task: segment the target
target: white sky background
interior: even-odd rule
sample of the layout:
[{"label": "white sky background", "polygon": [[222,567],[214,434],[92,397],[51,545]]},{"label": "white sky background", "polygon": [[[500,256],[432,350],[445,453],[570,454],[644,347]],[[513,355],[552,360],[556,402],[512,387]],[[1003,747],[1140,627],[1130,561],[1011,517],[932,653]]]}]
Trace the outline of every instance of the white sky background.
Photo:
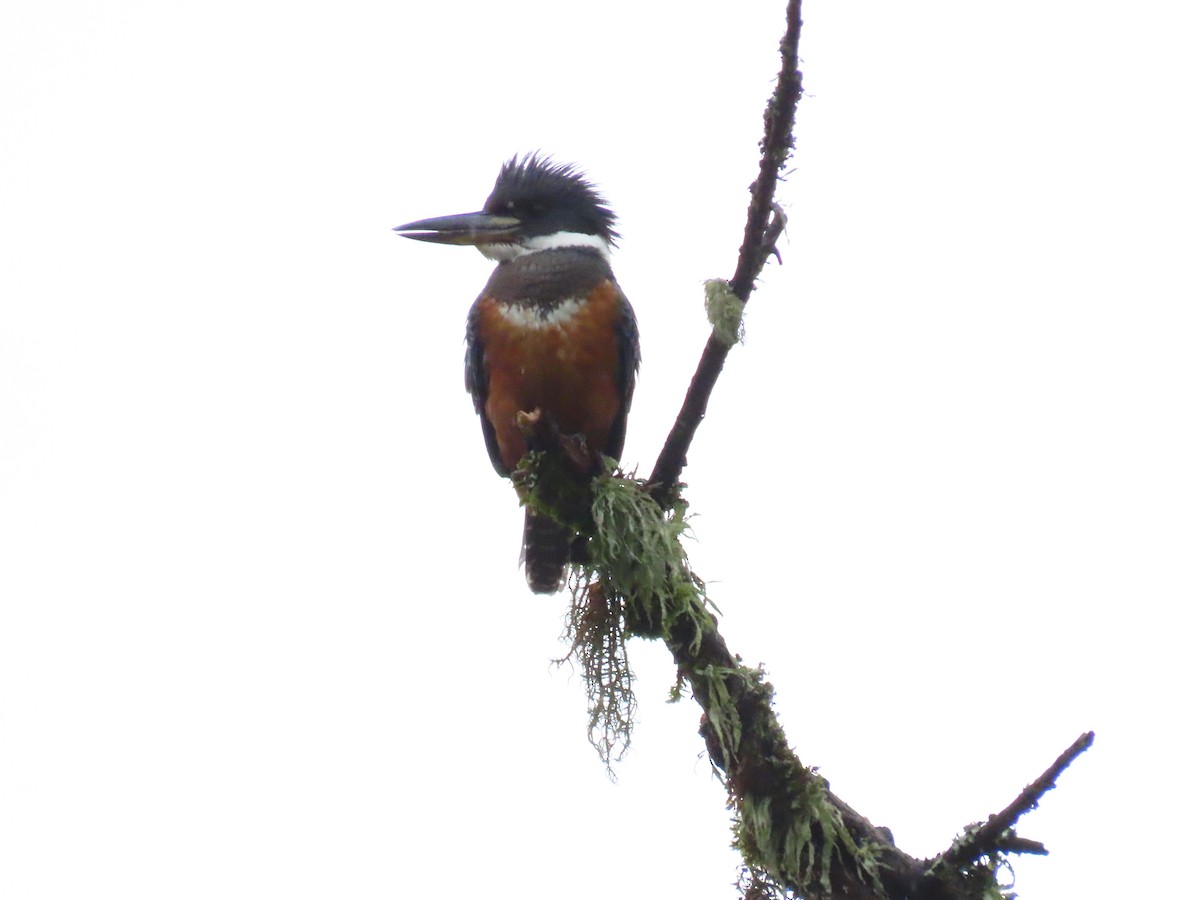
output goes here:
[{"label": "white sky background", "polygon": [[[478,209],[503,158],[538,147],[589,171],[622,217],[615,268],[641,319],[644,361],[625,457],[649,471],[705,339],[701,280],[732,274],[782,27],[782,4],[506,3],[53,2],[6,4],[0,25],[0,897],[11,898],[399,897],[436,895],[732,898],[736,869],[721,788],[708,772],[694,704],[665,705],[672,669],[660,645],[636,645],[641,724],[614,786],[587,744],[581,683],[553,667],[564,601],[530,596],[516,565],[521,519],[511,488],[492,473],[461,377],[463,319],[490,266],[475,252],[401,241],[389,229],[413,218]],[[689,460],[696,570],[711,583],[731,648],[768,669],[790,740],[844,798],[920,855],[940,851],[962,826],[1002,807],[1085,729],[1098,740],[1019,831],[1049,844],[1051,857],[1016,862],[1022,898],[1170,896],[1169,860],[1186,858],[1197,783],[1192,752],[1200,485],[1195,35],[1200,15],[1182,3],[958,2],[807,2],[796,168],[778,195],[791,214],[782,267],[770,264],[749,307],[747,345],[733,351]]]}]

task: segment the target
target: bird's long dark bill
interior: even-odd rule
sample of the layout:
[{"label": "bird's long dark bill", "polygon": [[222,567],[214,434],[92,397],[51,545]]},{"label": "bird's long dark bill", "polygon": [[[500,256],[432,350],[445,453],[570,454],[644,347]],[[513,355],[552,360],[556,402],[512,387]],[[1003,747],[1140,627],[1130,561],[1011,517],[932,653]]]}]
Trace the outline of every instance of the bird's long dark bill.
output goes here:
[{"label": "bird's long dark bill", "polygon": [[392,229],[404,237],[422,241],[460,245],[478,245],[492,243],[503,243],[511,241],[516,237],[521,224],[519,219],[509,216],[495,215],[483,212],[479,212],[418,220]]}]

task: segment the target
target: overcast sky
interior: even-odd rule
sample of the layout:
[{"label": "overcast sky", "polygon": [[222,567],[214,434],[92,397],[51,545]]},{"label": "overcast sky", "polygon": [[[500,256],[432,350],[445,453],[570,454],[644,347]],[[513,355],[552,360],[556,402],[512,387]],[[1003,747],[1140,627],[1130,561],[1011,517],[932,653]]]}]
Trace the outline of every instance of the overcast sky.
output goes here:
[{"label": "overcast sky", "polygon": [[[3,6],[0,29],[0,896],[8,898],[287,898],[451,896],[732,898],[737,869],[722,792],[703,755],[694,703],[665,704],[674,675],[661,645],[634,646],[641,720],[613,785],[588,745],[580,679],[553,666],[565,599],[530,596],[517,565],[521,517],[511,488],[492,471],[462,379],[463,320],[491,265],[474,251],[400,241],[389,228],[416,218],[479,209],[504,158],[536,148],[582,166],[610,197],[624,236],[613,265],[641,320],[644,360],[624,460],[649,472],[706,338],[701,282],[732,274],[783,22],[781,3],[482,3],[47,0]],[[963,826],[1001,808],[1084,730],[1097,742],[1019,829],[1052,854],[1015,863],[1022,898],[1171,896],[1193,815],[1200,461],[1196,10],[1176,2],[807,2],[802,43],[805,81],[793,171],[778,192],[791,224],[748,309],[746,345],[733,351],[685,470],[694,515],[693,565],[710,584],[731,649],[768,670],[790,741],[846,800],[920,856],[942,850]]]}]

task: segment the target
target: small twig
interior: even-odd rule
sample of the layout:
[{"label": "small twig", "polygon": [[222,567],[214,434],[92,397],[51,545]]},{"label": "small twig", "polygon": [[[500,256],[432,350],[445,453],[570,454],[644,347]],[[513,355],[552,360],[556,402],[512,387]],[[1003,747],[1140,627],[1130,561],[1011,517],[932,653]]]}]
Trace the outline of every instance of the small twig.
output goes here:
[{"label": "small twig", "polygon": [[1042,842],[1031,840],[1011,835],[1001,837],[996,844],[996,850],[1008,853],[1039,855],[1048,855],[1049,851]]},{"label": "small twig", "polygon": [[[787,222],[787,215],[779,204],[775,203],[772,206],[772,217],[765,233],[764,248],[768,256],[774,256],[778,263],[782,264],[782,256],[778,247],[778,240],[786,228]],[[763,263],[765,267],[765,258]]]},{"label": "small twig", "polygon": [[[966,865],[995,850],[1009,850],[1013,852],[1046,853],[1045,848],[1036,842],[1027,842],[1008,833],[1023,814],[1037,807],[1039,801],[1045,793],[1054,788],[1058,778],[1072,762],[1093,744],[1094,731],[1083,734],[1040,776],[1031,783],[1002,811],[989,817],[987,821],[936,859],[933,865],[953,868]],[[1025,843],[1034,844],[1040,849],[1026,849]]]}]

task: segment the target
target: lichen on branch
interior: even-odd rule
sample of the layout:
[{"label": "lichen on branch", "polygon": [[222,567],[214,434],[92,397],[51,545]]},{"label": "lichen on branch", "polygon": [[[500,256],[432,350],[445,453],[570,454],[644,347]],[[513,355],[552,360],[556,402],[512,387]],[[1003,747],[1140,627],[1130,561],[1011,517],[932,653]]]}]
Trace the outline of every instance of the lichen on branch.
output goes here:
[{"label": "lichen on branch", "polygon": [[563,638],[571,645],[567,657],[577,663],[582,672],[589,701],[589,739],[608,769],[623,757],[630,739],[636,703],[632,688],[634,677],[628,666],[626,643],[630,637],[657,638],[681,625],[690,629],[698,644],[711,605],[702,582],[692,571],[681,539],[687,531],[686,511],[682,501],[665,511],[651,496],[644,482],[618,473],[596,478],[590,485],[590,524],[583,535],[587,540],[585,555],[572,564],[570,577],[571,599]]},{"label": "lichen on branch", "polygon": [[[730,655],[717,631],[716,612],[702,581],[691,569],[683,543],[687,530],[686,506],[680,498],[664,509],[645,481],[619,474],[601,475],[585,485],[570,470],[556,465],[553,452],[533,455],[522,465],[523,498],[565,525],[576,523],[586,495],[591,522],[577,532],[587,551],[571,566],[571,600],[564,635],[570,647],[566,657],[580,668],[589,702],[589,738],[610,773],[629,747],[636,704],[626,646],[631,637],[662,640],[673,653],[681,680],[704,710],[701,728],[715,770],[724,780],[735,816],[735,841],[757,883],[804,890],[812,896],[829,895],[850,869],[857,880],[878,885],[878,853],[873,838],[854,835],[843,820],[842,808],[832,802],[824,779],[802,766],[789,749],[771,708],[772,689],[761,671]],[[556,504],[572,512],[561,515]]]}]

